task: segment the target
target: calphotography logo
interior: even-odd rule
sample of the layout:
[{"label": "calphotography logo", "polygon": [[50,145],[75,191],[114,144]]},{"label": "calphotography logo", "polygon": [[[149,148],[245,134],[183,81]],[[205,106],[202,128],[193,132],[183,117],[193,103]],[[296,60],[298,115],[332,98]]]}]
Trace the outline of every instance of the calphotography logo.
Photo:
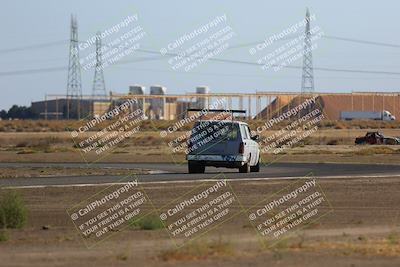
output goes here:
[{"label": "calphotography logo", "polygon": [[[139,23],[139,18],[138,14],[134,14],[128,16],[116,24],[92,36],[84,42],[78,45],[79,50],[87,54],[79,60],[82,67],[82,69],[86,71],[94,68],[103,69],[111,65],[117,64],[119,62],[125,57],[132,55],[139,49],[141,48],[141,42],[147,34],[143,28]],[[89,52],[89,48],[93,47],[97,48],[93,52]],[[101,60],[101,64],[99,64],[99,60]]]},{"label": "calphotography logo", "polygon": [[82,124],[78,126],[76,130],[71,131],[70,134],[75,145],[79,149],[84,160],[88,163],[93,163],[107,156],[120,145],[122,144],[139,133],[141,124],[145,117],[137,99],[133,98],[126,101],[118,105],[106,112],[92,119],[82,121]]},{"label": "calphotography logo", "polygon": [[160,54],[164,56],[168,56],[171,58],[167,61],[173,70],[182,70],[186,72],[190,71],[203,64],[209,59],[219,55],[229,48],[231,39],[236,36],[236,34],[228,23],[226,14],[223,14],[196,28],[189,32],[182,35],[168,44],[164,47],[160,49]]},{"label": "calphotography logo", "polygon": [[273,246],[280,242],[283,237],[291,234],[300,228],[324,216],[333,210],[322,189],[318,186],[315,178],[306,179],[292,184],[277,193],[267,200],[267,202],[263,202],[261,208],[251,208],[247,211],[250,213],[248,217],[252,224],[254,225],[262,240],[268,246]]},{"label": "calphotography logo", "polygon": [[[266,136],[260,140],[261,150],[264,153],[270,153],[275,155],[284,153],[289,149],[295,147],[298,143],[303,142],[308,138],[312,137],[319,130],[320,126],[326,117],[321,108],[317,96],[309,98],[295,97],[291,102],[302,101],[298,105],[285,111],[281,111],[281,114],[268,120],[261,125],[257,127],[255,133]],[[273,128],[279,128],[279,130],[273,131],[269,131]],[[289,122],[285,126],[284,121]]]},{"label": "calphotography logo", "polygon": [[171,238],[178,248],[180,247],[217,227],[238,214],[233,207],[238,203],[237,199],[226,179],[222,180],[216,180],[212,182],[206,182],[192,190],[178,199],[161,208],[160,218],[165,224],[167,230]]},{"label": "calphotography logo", "polygon": [[[87,199],[67,210],[67,212],[70,216],[83,241],[87,247],[92,247],[111,236],[117,231],[121,230],[127,227],[129,223],[139,219],[147,214],[142,207],[146,205],[149,201],[145,193],[137,180],[128,181],[117,185],[111,186]],[[123,180],[129,179],[131,177],[124,177]],[[151,213],[151,210],[146,212]]]},{"label": "calphotography logo", "polygon": [[[249,53],[252,57],[257,55],[259,57],[256,62],[260,65],[262,70],[266,71],[272,69],[276,72],[282,69],[290,66],[295,62],[301,59],[305,56],[309,54],[318,47],[318,40],[325,35],[321,28],[317,26],[310,28],[311,22],[315,22],[316,18],[315,14],[310,15],[308,12],[306,18],[302,21],[298,22],[278,33],[268,37],[261,43],[249,49]],[[279,43],[283,43],[274,49],[273,45],[279,42]],[[265,52],[266,48],[272,48],[273,52]],[[300,34],[299,30],[305,28],[305,32]]]}]

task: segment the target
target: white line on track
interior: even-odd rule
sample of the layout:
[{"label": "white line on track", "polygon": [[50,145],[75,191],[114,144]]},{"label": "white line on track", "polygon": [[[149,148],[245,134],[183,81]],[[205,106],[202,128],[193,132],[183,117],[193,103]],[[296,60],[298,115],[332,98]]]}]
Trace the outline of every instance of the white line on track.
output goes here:
[{"label": "white line on track", "polygon": [[[104,186],[121,185],[125,185],[128,181],[127,182],[109,183],[103,183],[81,184],[76,184],[54,185],[43,185],[21,186],[7,186],[1,188],[3,189],[23,189],[36,188],[61,187],[59,188],[68,187],[89,187]],[[317,178],[332,179],[357,179],[380,178],[400,178],[400,174],[387,174],[385,175],[367,175],[349,176],[351,175],[343,176],[323,176],[311,175]],[[245,178],[225,179],[230,182],[247,181],[263,181],[284,180],[288,180],[305,179],[311,176],[296,176],[291,177],[276,177],[254,178]],[[144,184],[160,184],[183,183],[198,183],[214,181],[217,179],[198,179],[196,180],[187,180],[165,181],[150,181],[138,182]]]}]

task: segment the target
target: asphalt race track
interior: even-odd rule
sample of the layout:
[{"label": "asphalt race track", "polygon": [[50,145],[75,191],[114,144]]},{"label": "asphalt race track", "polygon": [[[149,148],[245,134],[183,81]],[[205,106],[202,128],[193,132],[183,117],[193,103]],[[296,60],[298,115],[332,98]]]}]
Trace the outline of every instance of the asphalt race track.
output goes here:
[{"label": "asphalt race track", "polygon": [[[144,182],[188,181],[210,179],[221,173],[228,179],[237,180],[278,179],[295,179],[303,177],[311,173],[318,178],[348,178],[389,177],[400,176],[400,165],[383,165],[349,164],[317,163],[276,163],[262,166],[259,173],[238,173],[236,169],[215,168],[207,167],[205,174],[188,174],[186,165],[158,163],[100,163],[90,165],[90,167],[115,168],[137,169],[138,168],[150,170],[152,174],[138,175],[139,181]],[[0,187],[6,187],[66,186],[75,185],[91,185],[122,182],[123,176],[98,175],[94,176],[84,176],[21,178],[6,178],[0,179]],[[23,167],[46,167],[53,166],[69,168],[76,167],[84,168],[88,166],[80,163],[0,163],[0,168],[10,167],[14,168]]]}]

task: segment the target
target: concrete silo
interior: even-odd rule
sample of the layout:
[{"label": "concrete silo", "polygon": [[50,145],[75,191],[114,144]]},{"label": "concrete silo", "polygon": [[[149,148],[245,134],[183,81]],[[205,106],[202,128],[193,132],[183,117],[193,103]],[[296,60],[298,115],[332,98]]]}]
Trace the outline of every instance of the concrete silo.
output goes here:
[{"label": "concrete silo", "polygon": [[[209,98],[207,97],[197,97],[196,102],[196,107],[201,109],[208,108],[209,104]],[[196,94],[201,94],[208,95],[210,91],[208,86],[200,86],[196,88]]]},{"label": "concrete silo", "polygon": [[[129,94],[132,95],[144,95],[145,93],[145,87],[140,85],[131,85],[133,86],[129,86]],[[136,99],[138,100],[137,104],[132,104],[131,109],[133,113],[134,110],[141,109],[143,112],[144,115],[146,106],[144,98],[140,98]]]},{"label": "concrete silo", "polygon": [[[164,119],[164,108],[166,103],[165,98],[150,98],[150,118],[153,119]],[[162,86],[155,85],[150,87],[150,95],[165,95],[166,93],[166,88]]]}]

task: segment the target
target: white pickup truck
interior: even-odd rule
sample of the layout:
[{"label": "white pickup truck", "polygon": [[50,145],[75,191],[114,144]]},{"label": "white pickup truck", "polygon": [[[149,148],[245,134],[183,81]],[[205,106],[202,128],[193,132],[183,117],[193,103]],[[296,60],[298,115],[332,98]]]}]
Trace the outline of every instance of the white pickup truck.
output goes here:
[{"label": "white pickup truck", "polygon": [[206,166],[233,168],[238,168],[240,172],[245,173],[250,172],[259,172],[260,168],[260,152],[258,142],[259,136],[251,136],[251,132],[247,123],[239,121],[229,120],[200,120],[195,123],[188,141],[188,153],[186,157],[188,164],[188,173],[204,173]]}]

